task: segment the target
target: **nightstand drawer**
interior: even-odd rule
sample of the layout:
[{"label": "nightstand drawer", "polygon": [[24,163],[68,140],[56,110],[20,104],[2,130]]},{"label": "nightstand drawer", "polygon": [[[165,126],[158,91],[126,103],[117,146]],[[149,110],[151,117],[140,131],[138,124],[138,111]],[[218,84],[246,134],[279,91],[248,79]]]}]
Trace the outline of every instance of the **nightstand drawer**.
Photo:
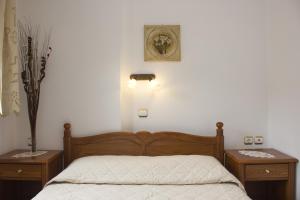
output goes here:
[{"label": "nightstand drawer", "polygon": [[245,173],[246,179],[247,180],[287,180],[288,178],[288,164],[268,164],[264,165],[262,164],[258,164],[256,165],[246,165]]},{"label": "nightstand drawer", "polygon": [[0,179],[3,180],[40,180],[42,176],[41,167],[41,165],[20,164],[0,164]]}]

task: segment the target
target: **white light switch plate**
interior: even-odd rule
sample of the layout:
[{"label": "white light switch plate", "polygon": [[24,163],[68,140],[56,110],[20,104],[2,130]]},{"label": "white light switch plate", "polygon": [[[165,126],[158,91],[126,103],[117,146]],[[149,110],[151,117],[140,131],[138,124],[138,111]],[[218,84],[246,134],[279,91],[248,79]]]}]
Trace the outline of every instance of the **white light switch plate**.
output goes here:
[{"label": "white light switch plate", "polygon": [[138,115],[140,118],[144,118],[148,117],[148,110],[143,108],[144,109],[139,109],[138,111]]},{"label": "white light switch plate", "polygon": [[244,144],[247,145],[252,145],[253,143],[253,136],[245,136],[244,139]]},{"label": "white light switch plate", "polygon": [[263,144],[264,140],[263,136],[255,136],[254,141],[255,144]]}]

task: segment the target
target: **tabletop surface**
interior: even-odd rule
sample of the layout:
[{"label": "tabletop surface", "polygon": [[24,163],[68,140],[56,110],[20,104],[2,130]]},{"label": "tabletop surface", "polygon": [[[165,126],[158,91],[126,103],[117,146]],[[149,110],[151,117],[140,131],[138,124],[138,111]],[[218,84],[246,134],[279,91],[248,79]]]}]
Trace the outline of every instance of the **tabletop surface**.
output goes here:
[{"label": "tabletop surface", "polygon": [[14,155],[25,152],[30,151],[28,150],[15,150],[13,151],[12,151],[2,155],[0,155],[0,164],[7,163],[13,163],[32,164],[38,164],[51,162],[52,160],[56,158],[63,153],[61,152],[63,151],[55,150],[40,150],[42,151],[46,151],[48,152],[44,154],[39,156],[34,157],[18,158],[13,157]]},{"label": "tabletop surface", "polygon": [[[239,163],[257,164],[258,163],[281,163],[294,162],[298,162],[298,160],[297,159],[293,157],[283,153],[277,150],[270,148],[266,148],[262,149],[239,149],[229,150],[225,150],[226,156],[227,156]],[[264,158],[252,157],[245,155],[239,153],[240,150],[248,150],[259,151],[271,154],[275,157],[269,158]]]}]

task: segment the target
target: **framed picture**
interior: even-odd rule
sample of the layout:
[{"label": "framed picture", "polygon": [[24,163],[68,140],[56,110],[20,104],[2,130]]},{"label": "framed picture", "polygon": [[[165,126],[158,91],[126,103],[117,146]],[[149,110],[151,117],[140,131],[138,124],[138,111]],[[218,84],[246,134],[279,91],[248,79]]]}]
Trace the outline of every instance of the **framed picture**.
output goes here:
[{"label": "framed picture", "polygon": [[145,25],[144,28],[144,60],[147,61],[179,61],[181,60],[181,56],[180,33],[180,25]]}]

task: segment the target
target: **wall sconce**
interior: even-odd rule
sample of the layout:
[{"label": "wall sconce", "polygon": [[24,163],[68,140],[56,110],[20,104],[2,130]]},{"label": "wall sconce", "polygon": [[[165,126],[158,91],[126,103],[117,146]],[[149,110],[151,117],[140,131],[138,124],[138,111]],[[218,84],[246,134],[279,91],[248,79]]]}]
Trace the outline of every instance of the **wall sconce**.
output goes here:
[{"label": "wall sconce", "polygon": [[130,88],[134,88],[136,84],[136,81],[149,81],[150,87],[154,87],[158,84],[157,83],[155,79],[155,74],[131,74],[130,77],[130,81],[129,79],[128,85]]}]

